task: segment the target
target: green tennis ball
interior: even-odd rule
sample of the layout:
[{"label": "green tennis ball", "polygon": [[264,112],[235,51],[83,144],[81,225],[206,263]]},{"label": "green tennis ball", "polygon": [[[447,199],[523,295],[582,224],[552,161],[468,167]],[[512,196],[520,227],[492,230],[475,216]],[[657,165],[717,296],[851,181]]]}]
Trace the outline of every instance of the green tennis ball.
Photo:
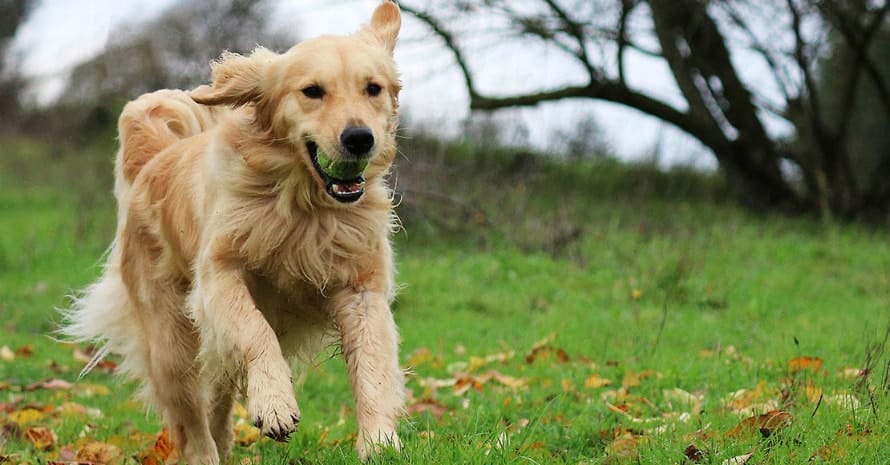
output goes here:
[{"label": "green tennis ball", "polygon": [[368,164],[368,159],[364,159],[352,161],[340,160],[333,160],[319,147],[316,154],[316,158],[319,166],[326,175],[334,179],[343,180],[351,180],[357,178],[362,175]]}]

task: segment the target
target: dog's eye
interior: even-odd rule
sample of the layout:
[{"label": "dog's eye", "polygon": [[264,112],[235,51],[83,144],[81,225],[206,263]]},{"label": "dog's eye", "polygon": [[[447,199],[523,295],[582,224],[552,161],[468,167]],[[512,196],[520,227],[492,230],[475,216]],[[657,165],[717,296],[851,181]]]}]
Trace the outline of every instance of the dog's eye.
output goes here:
[{"label": "dog's eye", "polygon": [[320,86],[316,85],[312,85],[302,89],[302,93],[307,97],[313,99],[318,99],[322,98],[325,94],[324,89]]},{"label": "dog's eye", "polygon": [[366,92],[367,92],[369,96],[374,97],[378,95],[379,95],[382,90],[381,86],[377,84],[373,83],[368,83],[366,87]]}]

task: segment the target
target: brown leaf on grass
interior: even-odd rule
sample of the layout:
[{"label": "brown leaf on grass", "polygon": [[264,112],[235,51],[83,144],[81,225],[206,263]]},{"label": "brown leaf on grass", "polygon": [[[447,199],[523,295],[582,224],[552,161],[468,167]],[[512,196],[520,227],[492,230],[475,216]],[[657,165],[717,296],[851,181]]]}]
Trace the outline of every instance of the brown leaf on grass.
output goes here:
[{"label": "brown leaf on grass", "polygon": [[238,422],[234,425],[234,429],[235,443],[243,447],[249,446],[257,442],[260,438],[260,430],[248,422],[243,420]]},{"label": "brown leaf on grass", "polygon": [[478,391],[482,391],[485,384],[493,380],[499,384],[512,389],[518,389],[528,385],[528,380],[524,378],[515,377],[503,374],[496,370],[490,370],[480,375],[476,376],[468,374],[457,374],[454,381],[453,388],[455,395],[462,395],[472,388]]},{"label": "brown leaf on grass", "polygon": [[755,432],[759,432],[764,437],[768,437],[777,431],[791,425],[793,419],[792,415],[784,411],[774,410],[763,414],[750,417],[744,420],[734,428],[727,432],[728,437],[750,436]]},{"label": "brown leaf on grass", "polygon": [[812,454],[808,460],[809,463],[827,463],[845,456],[846,454],[846,450],[835,443],[830,445],[822,446],[817,451]]},{"label": "brown leaf on grass", "polygon": [[81,447],[77,454],[77,460],[82,461],[105,465],[116,465],[121,463],[124,458],[123,452],[116,446],[107,443],[94,441],[87,443]]},{"label": "brown leaf on grass", "polygon": [[674,388],[672,389],[665,389],[662,391],[665,402],[668,402],[672,410],[679,408],[688,411],[694,415],[698,415],[701,411],[704,398],[704,394],[694,394],[679,388]]},{"label": "brown leaf on grass", "polygon": [[814,372],[819,371],[823,365],[823,361],[821,358],[805,356],[801,356],[792,359],[788,361],[788,368],[791,373],[796,373],[807,370]]},{"label": "brown leaf on grass", "polygon": [[454,381],[453,388],[454,394],[459,396],[464,394],[472,388],[478,391],[482,391],[484,382],[479,378],[467,375],[457,377]]},{"label": "brown leaf on grass", "polygon": [[865,377],[870,374],[870,369],[855,368],[849,367],[841,370],[840,373],[841,376],[848,379],[856,379]]},{"label": "brown leaf on grass", "polygon": [[699,463],[706,458],[706,452],[700,449],[694,444],[689,444],[684,451],[684,455],[686,458],[694,463]]},{"label": "brown leaf on grass", "polygon": [[50,450],[55,446],[57,439],[55,433],[48,428],[44,427],[28,427],[24,434],[25,439],[33,445],[36,450]]},{"label": "brown leaf on grass", "polygon": [[585,380],[584,384],[585,388],[597,388],[609,386],[613,383],[610,379],[602,378],[598,373],[593,373]]},{"label": "brown leaf on grass", "polygon": [[803,387],[804,393],[809,403],[817,403],[823,396],[823,389],[816,386],[812,380],[808,380]]},{"label": "brown leaf on grass", "polygon": [[773,410],[777,408],[778,401],[773,397],[776,393],[769,390],[766,382],[761,381],[752,389],[742,389],[729,394],[724,401],[724,407],[733,412],[741,414],[752,414],[758,412]]},{"label": "brown leaf on grass", "polygon": [[11,412],[8,417],[11,422],[21,426],[38,422],[42,420],[45,416],[44,412],[35,408],[23,408],[23,409]]},{"label": "brown leaf on grass", "polygon": [[409,415],[418,415],[424,412],[429,412],[436,420],[440,420],[449,410],[446,406],[435,400],[430,398],[424,398],[410,404],[406,410]]},{"label": "brown leaf on grass", "polygon": [[15,360],[15,355],[14,351],[10,349],[7,345],[3,345],[5,346],[0,347],[0,360],[9,362]]},{"label": "brown leaf on grass", "polygon": [[526,364],[532,364],[536,362],[544,362],[548,361],[552,358],[557,362],[562,363],[566,363],[570,361],[570,358],[568,354],[565,350],[548,345],[540,345],[534,347],[526,354],[525,358]]},{"label": "brown leaf on grass", "polygon": [[[73,357],[75,361],[85,364],[91,363],[94,356],[98,353],[99,349],[97,347],[90,345],[83,349],[74,346]],[[96,362],[92,370],[95,371],[100,371],[109,373],[113,373],[117,367],[117,363],[104,357],[103,359]]]},{"label": "brown leaf on grass", "polygon": [[175,448],[172,440],[169,436],[168,430],[164,428],[155,441],[151,449],[143,451],[136,456],[137,462],[141,465],[163,465],[173,454]]},{"label": "brown leaf on grass", "polygon": [[721,465],[746,465],[753,456],[753,452],[749,452],[749,453],[727,459],[722,462]]},{"label": "brown leaf on grass", "polygon": [[626,389],[628,388],[640,386],[642,381],[653,376],[655,376],[658,374],[653,370],[645,370],[639,373],[628,370],[624,375],[622,381],[622,387]]},{"label": "brown leaf on grass", "polygon": [[607,460],[603,463],[614,463],[618,461],[622,462],[637,457],[639,452],[639,446],[647,441],[647,438],[636,431],[621,428],[599,432],[601,438],[610,441],[604,449]]},{"label": "brown leaf on grass", "polygon": [[25,391],[34,391],[43,389],[50,390],[68,390],[72,388],[72,383],[61,379],[52,378],[48,378],[41,381],[30,384],[25,387]]},{"label": "brown leaf on grass", "polygon": [[525,359],[528,364],[531,364],[537,361],[547,361],[552,355],[558,362],[563,363],[567,362],[571,359],[563,349],[555,348],[551,344],[556,338],[556,333],[552,333],[533,344],[529,352],[526,354]]},{"label": "brown leaf on grass", "polygon": [[408,367],[416,368],[427,364],[435,368],[441,368],[444,363],[443,358],[435,354],[429,348],[421,347],[410,354],[405,363]]},{"label": "brown leaf on grass", "polygon": [[110,390],[107,386],[98,384],[93,384],[79,383],[75,385],[73,390],[77,396],[90,398],[89,397],[109,395],[110,394]]},{"label": "brown leaf on grass", "polygon": [[170,438],[168,430],[165,427],[160,434],[155,442],[154,449],[159,455],[159,456],[165,460],[171,456],[175,449],[174,441]]},{"label": "brown leaf on grass", "polygon": [[34,347],[32,344],[28,344],[15,349],[14,352],[15,356],[24,358],[31,357],[34,353]]}]

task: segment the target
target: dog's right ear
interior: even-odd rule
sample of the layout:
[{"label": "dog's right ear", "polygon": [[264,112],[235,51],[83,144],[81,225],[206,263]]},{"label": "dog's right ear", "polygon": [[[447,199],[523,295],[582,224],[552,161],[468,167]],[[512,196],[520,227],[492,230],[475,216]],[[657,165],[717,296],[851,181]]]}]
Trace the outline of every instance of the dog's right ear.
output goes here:
[{"label": "dog's right ear", "polygon": [[263,94],[263,82],[264,70],[278,55],[262,47],[257,47],[249,57],[225,51],[219,59],[211,63],[212,84],[199,86],[190,92],[191,98],[197,103],[207,105],[225,105],[240,106],[250,103],[258,102]]}]

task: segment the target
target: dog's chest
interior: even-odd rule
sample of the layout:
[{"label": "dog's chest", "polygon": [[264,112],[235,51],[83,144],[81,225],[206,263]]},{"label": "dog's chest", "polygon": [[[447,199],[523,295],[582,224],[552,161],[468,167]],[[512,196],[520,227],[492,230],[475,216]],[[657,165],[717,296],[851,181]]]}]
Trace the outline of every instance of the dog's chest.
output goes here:
[{"label": "dog's chest", "polygon": [[322,294],[326,290],[337,289],[355,282],[358,277],[367,274],[375,265],[388,239],[385,232],[379,231],[380,226],[375,224],[358,224],[342,220],[334,222],[296,225],[281,239],[280,246],[270,249],[260,260],[248,259],[256,265],[255,271],[273,284],[280,292],[301,299],[307,294]]}]

